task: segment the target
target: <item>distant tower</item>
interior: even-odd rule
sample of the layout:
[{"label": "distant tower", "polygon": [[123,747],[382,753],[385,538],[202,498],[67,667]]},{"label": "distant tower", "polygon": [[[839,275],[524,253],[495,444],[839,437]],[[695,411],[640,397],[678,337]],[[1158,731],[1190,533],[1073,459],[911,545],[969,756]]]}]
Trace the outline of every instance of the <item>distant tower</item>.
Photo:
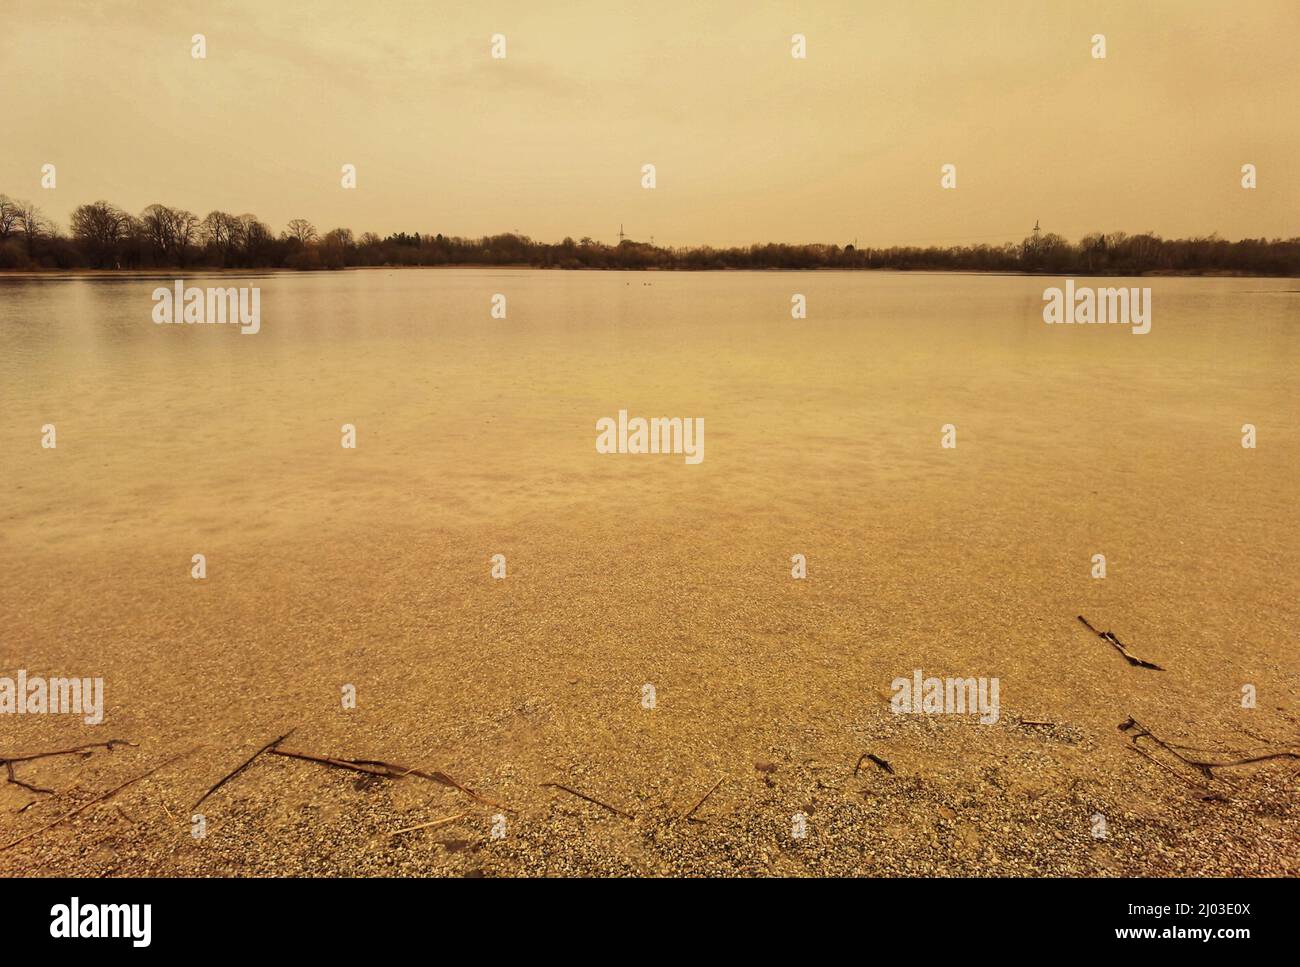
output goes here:
[{"label": "distant tower", "polygon": [[626,236],[623,230],[623,225],[624,224],[620,223],[620,230],[618,236],[620,244],[625,240]]},{"label": "distant tower", "polygon": [[1041,231],[1039,222],[1036,218],[1035,224],[1031,236],[1022,243],[1020,257],[1029,261],[1036,262],[1041,249]]}]

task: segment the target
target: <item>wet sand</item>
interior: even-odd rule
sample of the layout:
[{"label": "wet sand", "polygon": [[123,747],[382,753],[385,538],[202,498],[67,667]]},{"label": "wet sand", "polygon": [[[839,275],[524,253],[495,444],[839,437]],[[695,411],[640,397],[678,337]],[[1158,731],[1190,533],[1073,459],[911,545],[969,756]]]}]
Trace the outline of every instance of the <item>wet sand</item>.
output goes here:
[{"label": "wet sand", "polygon": [[[128,283],[98,282],[59,292],[68,311],[42,319],[38,293],[7,299],[5,392],[0,673],[103,675],[109,708],[95,728],[67,716],[0,716],[0,756],[123,738],[137,746],[17,765],[17,776],[56,795],[0,784],[0,839],[23,836],[178,752],[188,756],[75,819],[0,853],[7,875],[696,875],[1295,875],[1300,869],[1295,759],[1178,777],[1133,751],[1118,725],[1133,716],[1165,739],[1225,756],[1297,749],[1297,436],[1295,304],[1283,280],[1156,280],[1153,333],[1046,328],[1036,314],[1042,280],[935,276],[562,274],[483,271],[264,279],[264,333],[198,343],[194,329],[160,336]],[[623,407],[645,416],[704,416],[706,459],[596,454],[594,421]],[[1001,719],[891,713],[889,682],[913,672],[1001,679]],[[293,727],[285,748],[441,770],[510,813],[416,776],[391,781],[266,754],[202,804],[206,837],[190,836],[194,800],[266,742]],[[1075,621],[1080,613],[1166,670],[1138,669]],[[490,323],[487,297],[510,292],[510,320]],[[808,292],[810,320],[789,320],[789,293]],[[1262,446],[1244,452],[1237,429],[1253,416]],[[632,815],[630,819],[543,783],[561,783]],[[58,451],[38,449],[43,422],[59,425]],[[392,831],[464,813],[455,823],[391,837]],[[358,450],[339,448],[340,423],[358,425]],[[940,449],[939,426],[957,424],[958,449]],[[209,578],[189,578],[194,552],[207,554]],[[807,554],[808,579],[790,578],[793,553]],[[1108,556],[1106,580],[1088,577],[1095,552]],[[490,578],[493,553],[507,555],[508,577]],[[1241,684],[1256,685],[1258,708],[1241,708]],[[356,685],[357,708],[341,708],[342,685]],[[794,814],[806,814],[806,838],[791,836]],[[681,816],[721,778],[691,822]]]}]

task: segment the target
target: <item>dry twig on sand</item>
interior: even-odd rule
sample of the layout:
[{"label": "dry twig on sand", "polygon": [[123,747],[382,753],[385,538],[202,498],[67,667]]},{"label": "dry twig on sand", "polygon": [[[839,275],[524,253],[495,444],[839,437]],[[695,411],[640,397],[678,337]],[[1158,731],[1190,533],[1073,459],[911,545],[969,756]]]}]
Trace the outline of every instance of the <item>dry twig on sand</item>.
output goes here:
[{"label": "dry twig on sand", "polygon": [[408,827],[387,834],[389,838],[395,837],[404,833],[429,828],[434,828],[448,825],[461,819],[468,815],[467,811],[455,815]]},{"label": "dry twig on sand", "polygon": [[57,826],[73,818],[92,806],[107,800],[122,790],[150,776],[183,757],[193,753],[192,749],[186,752],[175,755],[154,767],[98,796],[57,820],[45,826],[24,835],[0,847],[1,852]]},{"label": "dry twig on sand", "polygon": [[296,731],[296,727],[288,732],[266,744],[240,765],[213,785],[197,800],[192,808],[196,808],[211,795],[229,781],[243,772],[262,754],[276,747]]},{"label": "dry twig on sand", "polygon": [[1190,758],[1182,753],[1191,747],[1168,742],[1158,737],[1154,732],[1131,716],[1118,726],[1119,730],[1127,734],[1133,747],[1153,761],[1172,772],[1170,768],[1157,760],[1138,744],[1138,740],[1147,738],[1184,765],[1195,770],[1208,780],[1216,780],[1213,770],[1217,768],[1225,768],[1282,759],[1300,760],[1300,753],[1292,751],[1285,751],[1245,757],[1223,761],[1213,761]]},{"label": "dry twig on sand", "polygon": [[64,749],[7,756],[0,755],[0,761],[5,767],[7,781],[34,793],[54,794],[55,790],[37,786],[25,782],[17,777],[13,767],[15,763],[27,762],[49,757],[79,754],[84,757],[92,754],[93,750],[101,748],[111,751],[118,745],[135,746],[136,743],[120,739],[110,739],[105,742],[95,743]]},{"label": "dry twig on sand", "polygon": [[694,804],[682,817],[683,820],[692,821],[692,816],[712,794],[720,785],[723,780],[721,776]]},{"label": "dry twig on sand", "polygon": [[331,767],[365,773],[387,779],[397,779],[414,776],[439,783],[459,790],[477,802],[510,812],[515,812],[511,808],[481,795],[441,771],[426,772],[415,768],[380,760],[344,759],[282,749],[273,745],[267,750],[272,754],[313,762]]},{"label": "dry twig on sand", "polygon": [[631,820],[635,819],[634,815],[585,794],[565,785],[558,783],[551,783],[549,782],[540,784],[544,787],[557,788],[570,794]]},{"label": "dry twig on sand", "polygon": [[869,753],[864,753],[859,759],[855,765],[853,774],[856,778],[864,761],[870,760],[880,768],[890,774],[894,774],[894,770],[888,761],[873,754]]},{"label": "dry twig on sand", "polygon": [[1106,641],[1116,648],[1129,663],[1136,666],[1156,670],[1164,670],[1161,666],[1136,656],[1129,652],[1124,644],[1110,631],[1100,632],[1094,627],[1081,615],[1077,615],[1077,620],[1100,638]]},{"label": "dry twig on sand", "polygon": [[1203,791],[1205,787],[1158,759],[1135,742],[1127,747],[1132,751],[1141,755],[1191,788],[1198,791]]}]

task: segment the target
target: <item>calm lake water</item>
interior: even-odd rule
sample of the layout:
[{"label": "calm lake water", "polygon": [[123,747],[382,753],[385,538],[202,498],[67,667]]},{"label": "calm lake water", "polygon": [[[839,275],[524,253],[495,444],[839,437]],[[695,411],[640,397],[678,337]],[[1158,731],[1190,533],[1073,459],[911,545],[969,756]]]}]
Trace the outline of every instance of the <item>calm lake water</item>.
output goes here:
[{"label": "calm lake water", "polygon": [[[1052,327],[1041,322],[1043,279],[925,274],[777,273],[646,274],[454,270],[191,277],[196,285],[260,285],[263,331],[244,336],[233,327],[158,326],[150,321],[152,290],[173,276],[0,279],[0,374],[9,545],[69,550],[84,542],[177,538],[207,527],[225,534],[334,521],[469,520],[500,523],[582,507],[622,514],[681,513],[681,505],[780,517],[813,499],[888,505],[935,487],[966,489],[970,514],[1010,513],[1031,494],[1085,514],[1092,494],[1122,485],[1127,513],[1148,518],[1182,493],[1233,501],[1195,505],[1239,535],[1255,519],[1292,520],[1300,333],[1300,295],[1293,280],[1151,279],[1155,320],[1147,336],[1119,327]],[[624,408],[640,416],[705,417],[707,458],[698,468],[660,457],[601,458],[594,451],[594,421]],[[1249,421],[1259,427],[1260,449],[1242,451],[1239,427]],[[338,445],[343,422],[358,426],[359,446],[353,454]],[[958,426],[958,451],[940,452],[939,427]],[[792,320],[789,300],[796,291],[808,298],[808,319]],[[58,453],[38,447],[44,423],[57,425]],[[507,295],[508,319],[490,319],[490,298]]]},{"label": "calm lake water", "polygon": [[[864,700],[913,668],[1003,676],[1003,702],[1027,714],[1080,722],[1104,736],[1137,708],[1165,722],[1227,731],[1240,681],[1258,682],[1270,709],[1295,708],[1298,546],[1300,298],[1295,280],[1157,278],[1114,282],[1153,288],[1152,330],[1043,324],[1043,278],[881,273],[577,273],[478,269],[186,277],[193,285],[260,285],[262,330],[153,324],[151,291],[174,277],[0,278],[0,563],[3,666],[105,673],[114,734],[227,736],[233,748],[313,707],[318,731],[336,728],[339,681],[358,683],[369,697],[335,747],[425,754],[429,736],[461,737],[452,760],[488,770],[507,747],[514,763],[644,743],[664,760],[700,762],[728,748],[763,749],[796,735],[847,736],[861,721]],[[597,454],[595,422],[622,409],[643,417],[704,417],[706,458]],[[1080,612],[1171,669],[1156,689],[1077,627]],[[656,739],[628,697],[649,680],[678,719]],[[509,558],[507,582],[487,577],[494,552]],[[809,580],[790,580],[792,554],[808,555]],[[190,580],[191,555],[207,554],[208,580]],[[508,296],[508,318],[490,318],[492,294]],[[792,294],[807,296],[808,318],[791,319]],[[42,425],[57,426],[57,450],[41,449]],[[940,448],[942,425],[957,426],[957,449]],[[1107,579],[1089,577],[1095,553],[1107,555]],[[343,423],[356,425],[357,449],[340,447]],[[1244,423],[1257,426],[1258,448],[1242,449]]]}]

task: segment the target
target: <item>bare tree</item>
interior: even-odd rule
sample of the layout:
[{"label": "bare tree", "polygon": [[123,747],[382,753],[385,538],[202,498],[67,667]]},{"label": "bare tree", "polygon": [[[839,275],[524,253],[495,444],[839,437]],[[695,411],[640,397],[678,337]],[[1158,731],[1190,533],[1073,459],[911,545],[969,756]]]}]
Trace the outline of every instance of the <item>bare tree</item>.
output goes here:
[{"label": "bare tree", "polygon": [[351,248],[355,244],[352,230],[347,228],[336,228],[327,233],[324,240],[327,243],[336,245],[342,248]]},{"label": "bare tree", "polygon": [[274,237],[270,228],[254,215],[246,213],[238,216],[238,233],[236,237],[246,259],[252,264],[266,247],[268,242],[272,241]]},{"label": "bare tree", "polygon": [[181,209],[173,210],[172,233],[176,246],[175,251],[178,262],[182,265],[186,263],[191,247],[198,241],[200,221],[192,212]]},{"label": "bare tree", "polygon": [[161,259],[171,264],[184,265],[189,247],[194,243],[198,231],[199,221],[193,213],[159,204],[154,204],[145,209],[140,219],[147,240]]},{"label": "bare tree", "polygon": [[196,215],[186,210],[174,210],[174,234],[178,244],[182,250],[196,242],[198,238],[200,222]]},{"label": "bare tree", "polygon": [[173,213],[168,207],[160,204],[149,205],[141,214],[140,219],[145,235],[157,256],[165,260],[175,247],[172,235]]},{"label": "bare tree", "polygon": [[347,263],[349,253],[354,247],[354,240],[352,230],[345,228],[337,228],[328,232],[321,241],[321,261],[324,267],[334,269],[343,268]]},{"label": "bare tree", "polygon": [[17,223],[18,215],[17,203],[4,195],[0,195],[0,240],[8,238],[13,232]]},{"label": "bare tree", "polygon": [[293,219],[288,224],[286,232],[287,237],[295,240],[304,245],[317,239],[317,233],[315,227],[307,219]]},{"label": "bare tree", "polygon": [[117,244],[123,239],[131,224],[131,216],[103,200],[80,206],[72,213],[71,225],[74,237],[84,245],[98,264],[104,264],[111,259],[115,261]]},{"label": "bare tree", "polygon": [[11,202],[16,213],[15,222],[17,228],[24,234],[29,253],[34,249],[36,239],[40,236],[49,232],[51,225],[45,218],[39,208],[29,201],[21,200]]},{"label": "bare tree", "polygon": [[237,218],[230,214],[213,210],[203,220],[200,227],[200,234],[205,243],[218,250],[222,257],[223,263],[229,262],[233,257],[237,249],[240,226]]}]

